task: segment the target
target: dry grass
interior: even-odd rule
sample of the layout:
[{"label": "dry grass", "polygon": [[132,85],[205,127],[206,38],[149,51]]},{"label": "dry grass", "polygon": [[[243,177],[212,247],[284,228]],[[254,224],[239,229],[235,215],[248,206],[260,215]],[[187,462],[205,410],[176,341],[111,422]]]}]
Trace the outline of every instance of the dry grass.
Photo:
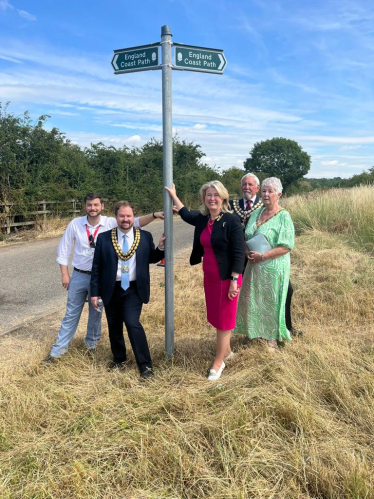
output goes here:
[{"label": "dry grass", "polygon": [[34,228],[29,228],[10,233],[10,235],[6,236],[2,233],[2,239],[0,239],[0,247],[12,244],[23,243],[27,241],[31,241],[44,239],[62,236],[71,218],[64,218],[54,217],[46,220],[42,225],[38,225]]},{"label": "dry grass", "polygon": [[361,249],[374,254],[374,186],[365,186],[355,187],[348,189],[331,189],[324,191],[315,191],[305,196],[293,196],[284,200],[283,205],[290,211],[294,221],[296,229],[299,233],[312,229],[339,235],[342,240],[348,241],[351,246],[357,249]]},{"label": "dry grass", "polygon": [[336,236],[314,231],[298,238],[293,258],[294,314],[296,325],[305,331],[304,338],[296,340],[274,355],[267,353],[259,342],[247,346],[236,336],[232,343],[237,354],[217,384],[207,383],[205,376],[213,357],[215,343],[213,329],[206,325],[202,286],[201,267],[189,268],[187,251],[176,262],[175,358],[171,363],[164,358],[162,268],[153,268],[151,303],[144,308],[143,320],[150,342],[156,373],[154,381],[144,384],[139,383],[135,363],[131,359],[126,373],[110,373],[105,369],[110,356],[106,327],[95,361],[85,357],[83,347],[85,317],[68,354],[56,365],[44,370],[39,365],[56,333],[61,317],[51,317],[1,341],[0,403],[0,497],[5,498],[175,499],[179,498],[374,499],[374,396],[373,302],[374,266],[369,256],[352,250]]}]

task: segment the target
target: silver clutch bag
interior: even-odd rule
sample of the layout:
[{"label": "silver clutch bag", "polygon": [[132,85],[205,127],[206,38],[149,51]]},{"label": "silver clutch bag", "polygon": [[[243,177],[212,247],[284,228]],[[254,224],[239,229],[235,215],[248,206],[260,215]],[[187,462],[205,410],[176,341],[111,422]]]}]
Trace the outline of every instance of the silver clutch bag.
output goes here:
[{"label": "silver clutch bag", "polygon": [[[250,251],[254,251],[260,253],[264,253],[272,249],[272,248],[265,236],[262,234],[257,234],[246,242],[247,246]],[[258,263],[261,265],[267,262],[266,261],[262,261]]]}]

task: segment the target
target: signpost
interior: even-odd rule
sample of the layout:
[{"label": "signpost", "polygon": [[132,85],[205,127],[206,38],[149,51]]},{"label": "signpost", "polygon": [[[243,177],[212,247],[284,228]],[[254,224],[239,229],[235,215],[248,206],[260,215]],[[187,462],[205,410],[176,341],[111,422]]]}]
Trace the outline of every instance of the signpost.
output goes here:
[{"label": "signpost", "polygon": [[[227,62],[222,50],[193,46],[188,46],[175,42],[174,67],[172,63],[172,36],[169,26],[165,25],[161,29],[161,42],[123,49],[115,50],[111,63],[115,74],[119,74],[150,70],[162,69],[162,105],[163,127],[163,167],[164,185],[171,188],[173,183],[172,144],[172,70],[183,70],[222,74]],[[167,356],[171,358],[174,353],[174,294],[173,271],[173,222],[172,201],[168,193],[164,190],[164,208],[165,220],[164,225],[166,238],[165,245],[165,347]],[[159,63],[159,45],[162,45],[162,64]]]},{"label": "signpost", "polygon": [[160,69],[159,60],[159,43],[135,47],[119,50],[115,50],[112,61],[112,65],[115,71],[115,74],[119,74],[154,69]]},{"label": "signpost", "polygon": [[212,73],[222,74],[227,62],[222,50],[216,49],[211,49],[193,46],[187,46],[180,44],[173,44],[176,46],[175,51],[175,68],[179,69]]}]

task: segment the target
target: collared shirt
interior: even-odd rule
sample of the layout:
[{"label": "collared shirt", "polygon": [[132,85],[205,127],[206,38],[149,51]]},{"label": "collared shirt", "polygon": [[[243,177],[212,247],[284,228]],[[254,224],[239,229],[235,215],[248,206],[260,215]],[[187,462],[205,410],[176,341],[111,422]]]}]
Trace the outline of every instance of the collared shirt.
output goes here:
[{"label": "collared shirt", "polygon": [[[251,208],[253,208],[256,198],[256,194],[254,197],[250,198],[250,200],[252,204],[251,203]],[[244,197],[243,199],[244,205],[244,210],[246,210],[246,204],[248,200],[247,201]]]},{"label": "collared shirt", "polygon": [[[117,272],[116,281],[121,281],[121,276],[122,272],[121,268],[124,263],[126,263],[129,267],[129,278],[130,282],[132,281],[136,281],[136,254],[129,259],[125,262],[123,260],[119,259],[118,260]],[[127,234],[121,232],[117,227],[117,234],[118,242],[122,250],[123,246],[124,238],[127,237],[128,251],[134,242],[134,232],[132,228]]]},{"label": "collared shirt", "polygon": [[[80,270],[91,271],[93,261],[94,249],[90,247],[87,232],[87,227],[90,234],[93,236],[97,228],[99,228],[95,241],[97,241],[97,236],[101,233],[111,229],[117,226],[117,220],[113,217],[101,216],[100,221],[97,225],[93,226],[89,224],[86,216],[75,218],[69,224],[59,244],[57,252],[57,262],[62,265],[68,265],[73,246],[74,244],[74,252],[72,261],[72,265]],[[135,218],[134,226],[139,227],[139,218]]]}]

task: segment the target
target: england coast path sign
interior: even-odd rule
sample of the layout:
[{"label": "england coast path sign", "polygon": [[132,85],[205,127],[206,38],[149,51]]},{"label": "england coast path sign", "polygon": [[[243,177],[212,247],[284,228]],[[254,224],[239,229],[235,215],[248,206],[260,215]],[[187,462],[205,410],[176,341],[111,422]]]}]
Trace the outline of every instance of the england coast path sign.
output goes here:
[{"label": "england coast path sign", "polygon": [[[111,63],[115,74],[121,74],[141,71],[162,69],[162,113],[163,135],[163,176],[164,186],[171,188],[173,184],[173,159],[172,146],[173,142],[172,129],[172,70],[194,71],[218,74],[223,74],[227,62],[222,50],[172,43],[172,34],[168,25],[161,27],[161,41],[151,44],[115,50]],[[166,238],[165,243],[165,348],[167,357],[172,358],[174,351],[174,284],[173,261],[173,215],[171,198],[165,189],[164,194],[164,230]],[[174,66],[172,62],[172,45],[176,46],[174,52]],[[162,51],[162,64],[159,59],[159,51]]]},{"label": "england coast path sign", "polygon": [[156,69],[161,69],[159,62],[159,43],[155,43],[155,44],[133,47],[125,49],[115,50],[111,63],[116,74],[128,73],[133,72]]},{"label": "england coast path sign", "polygon": [[175,54],[174,52],[175,59],[174,64],[176,69],[222,74],[227,63],[227,62],[222,50],[218,49],[212,49],[194,46],[188,46],[176,43],[174,43],[175,49]]}]

